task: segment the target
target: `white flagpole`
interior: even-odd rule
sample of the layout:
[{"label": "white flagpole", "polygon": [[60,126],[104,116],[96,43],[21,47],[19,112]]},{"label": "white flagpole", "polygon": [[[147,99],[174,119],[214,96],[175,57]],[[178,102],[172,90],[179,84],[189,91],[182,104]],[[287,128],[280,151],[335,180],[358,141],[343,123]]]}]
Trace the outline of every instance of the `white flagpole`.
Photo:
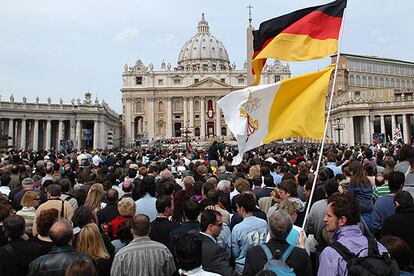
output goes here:
[{"label": "white flagpole", "polygon": [[323,138],[320,149],[320,152],[314,178],[310,195],[307,206],[303,223],[302,228],[304,230],[306,223],[308,217],[315,188],[318,177],[318,175],[323,154],[323,150],[325,145],[326,136],[329,122],[332,104],[335,88],[340,54],[342,46],[342,42],[344,26],[345,23],[346,7],[343,15],[343,19],[340,32],[340,39],[338,49],[334,73],[334,77],[330,93],[327,116],[325,125]]}]

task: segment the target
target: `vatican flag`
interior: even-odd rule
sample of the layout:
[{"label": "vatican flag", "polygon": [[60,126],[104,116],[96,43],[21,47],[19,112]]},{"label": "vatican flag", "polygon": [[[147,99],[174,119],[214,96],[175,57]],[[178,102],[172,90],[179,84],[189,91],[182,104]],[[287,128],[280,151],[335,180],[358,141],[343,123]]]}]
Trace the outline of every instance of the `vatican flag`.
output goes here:
[{"label": "vatican flag", "polygon": [[231,93],[219,100],[218,104],[223,111],[225,120],[227,125],[237,140],[239,153],[233,160],[233,165],[239,164],[242,160],[244,153],[261,145],[284,138],[295,137],[306,137],[316,139],[323,139],[325,119],[325,103],[327,90],[331,74],[335,65],[330,65],[322,71],[303,75],[281,81],[273,84],[249,87]]}]

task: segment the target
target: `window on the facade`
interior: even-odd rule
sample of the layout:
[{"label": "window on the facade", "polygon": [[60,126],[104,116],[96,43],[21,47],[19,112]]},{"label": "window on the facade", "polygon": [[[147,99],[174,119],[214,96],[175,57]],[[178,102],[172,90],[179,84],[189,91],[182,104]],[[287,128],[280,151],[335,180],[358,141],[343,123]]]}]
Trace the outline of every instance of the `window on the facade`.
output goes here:
[{"label": "window on the facade", "polygon": [[141,85],[142,83],[142,77],[138,76],[140,77],[136,77],[135,81],[136,79],[136,85]]},{"label": "window on the facade", "polygon": [[238,81],[239,84],[244,84],[244,78],[239,78]]},{"label": "window on the facade", "polygon": [[378,79],[377,77],[374,77],[374,87],[378,87],[379,86]]},{"label": "window on the facade", "polygon": [[225,78],[221,78],[221,82],[224,83],[225,83]]},{"label": "window on the facade", "polygon": [[179,79],[174,79],[174,84],[180,84],[181,82],[181,80]]},{"label": "window on the facade", "polygon": [[142,100],[138,100],[136,103],[136,112],[138,113],[142,113],[143,111],[143,102]]},{"label": "window on the facade", "polygon": [[221,135],[223,136],[227,136],[227,128],[226,127],[222,127],[221,130]]},{"label": "window on the facade", "polygon": [[162,79],[158,79],[158,85],[162,85],[163,84],[163,80]]},{"label": "window on the facade", "polygon": [[198,83],[199,81],[199,79],[194,79],[194,83]]},{"label": "window on the facade", "polygon": [[280,77],[281,76],[277,75],[275,76],[274,77],[274,81],[275,83],[280,81]]},{"label": "window on the facade", "polygon": [[197,99],[194,103],[194,111],[198,111],[196,112],[200,111],[200,103]]},{"label": "window on the facade", "polygon": [[175,111],[179,112],[182,111],[182,101],[180,100],[176,100],[174,104],[174,107]]},{"label": "window on the facade", "polygon": [[349,78],[349,85],[353,86],[354,84],[355,86],[355,79],[354,75],[350,75]]},{"label": "window on the facade", "polygon": [[200,128],[196,127],[195,130],[195,136],[199,137],[200,135]]},{"label": "window on the facade", "polygon": [[208,110],[213,110],[213,101],[212,100],[208,100]]},{"label": "window on the facade", "polygon": [[199,115],[195,115],[195,118],[199,118],[200,116]]},{"label": "window on the facade", "polygon": [[361,93],[360,91],[355,91],[354,94],[355,97],[360,97]]},{"label": "window on the facade", "polygon": [[356,85],[359,86],[361,85],[361,78],[358,74],[356,77]]},{"label": "window on the facade", "polygon": [[384,79],[382,76],[380,79],[380,87],[384,87],[385,86],[384,83]]},{"label": "window on the facade", "polygon": [[362,79],[362,86],[367,86],[367,80],[366,76],[363,76]]}]

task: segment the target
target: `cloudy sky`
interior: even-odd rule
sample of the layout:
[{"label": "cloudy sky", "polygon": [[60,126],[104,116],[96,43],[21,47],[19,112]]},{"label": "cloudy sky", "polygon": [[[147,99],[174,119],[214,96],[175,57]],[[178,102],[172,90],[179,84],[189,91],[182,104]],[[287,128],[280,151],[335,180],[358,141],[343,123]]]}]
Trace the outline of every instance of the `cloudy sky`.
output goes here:
[{"label": "cloudy sky", "polygon": [[[162,0],[143,1],[139,0],[74,0],[70,1],[48,0],[23,0],[7,1],[3,0],[0,6],[0,93],[3,100],[8,100],[11,94],[20,102],[24,95],[32,102],[38,95],[41,102],[46,102],[49,95],[56,104],[61,96],[68,104],[71,98],[83,97],[84,93],[88,91],[109,103],[116,111],[121,112],[121,76],[124,63],[133,64],[139,57],[146,64],[152,62],[157,69],[163,60],[175,66],[181,46],[195,34],[197,25],[203,11],[210,26],[210,32],[224,43],[231,60],[241,67],[246,59],[246,30],[248,23],[248,3],[253,5],[253,25],[256,29],[262,21],[302,8],[328,2],[320,0],[219,0]],[[414,61],[413,47],[414,41],[413,20],[414,0],[348,0],[344,29],[342,52],[355,54],[368,55]],[[328,65],[328,59],[318,61],[290,64],[293,75],[309,72]]]}]

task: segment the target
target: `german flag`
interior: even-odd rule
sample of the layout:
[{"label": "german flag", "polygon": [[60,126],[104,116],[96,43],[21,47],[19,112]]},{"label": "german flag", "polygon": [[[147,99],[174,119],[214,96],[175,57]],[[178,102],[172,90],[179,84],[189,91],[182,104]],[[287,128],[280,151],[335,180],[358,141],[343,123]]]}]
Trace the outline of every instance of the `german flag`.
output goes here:
[{"label": "german flag", "polygon": [[347,0],[338,0],[328,4],[302,9],[261,23],[258,30],[253,31],[254,41],[253,43],[254,51],[252,62],[252,71],[256,81],[251,85],[257,85],[260,81],[260,75],[267,58],[273,58],[285,61],[302,61],[322,58],[337,52],[338,44],[338,38],[344,10],[347,4]]}]

